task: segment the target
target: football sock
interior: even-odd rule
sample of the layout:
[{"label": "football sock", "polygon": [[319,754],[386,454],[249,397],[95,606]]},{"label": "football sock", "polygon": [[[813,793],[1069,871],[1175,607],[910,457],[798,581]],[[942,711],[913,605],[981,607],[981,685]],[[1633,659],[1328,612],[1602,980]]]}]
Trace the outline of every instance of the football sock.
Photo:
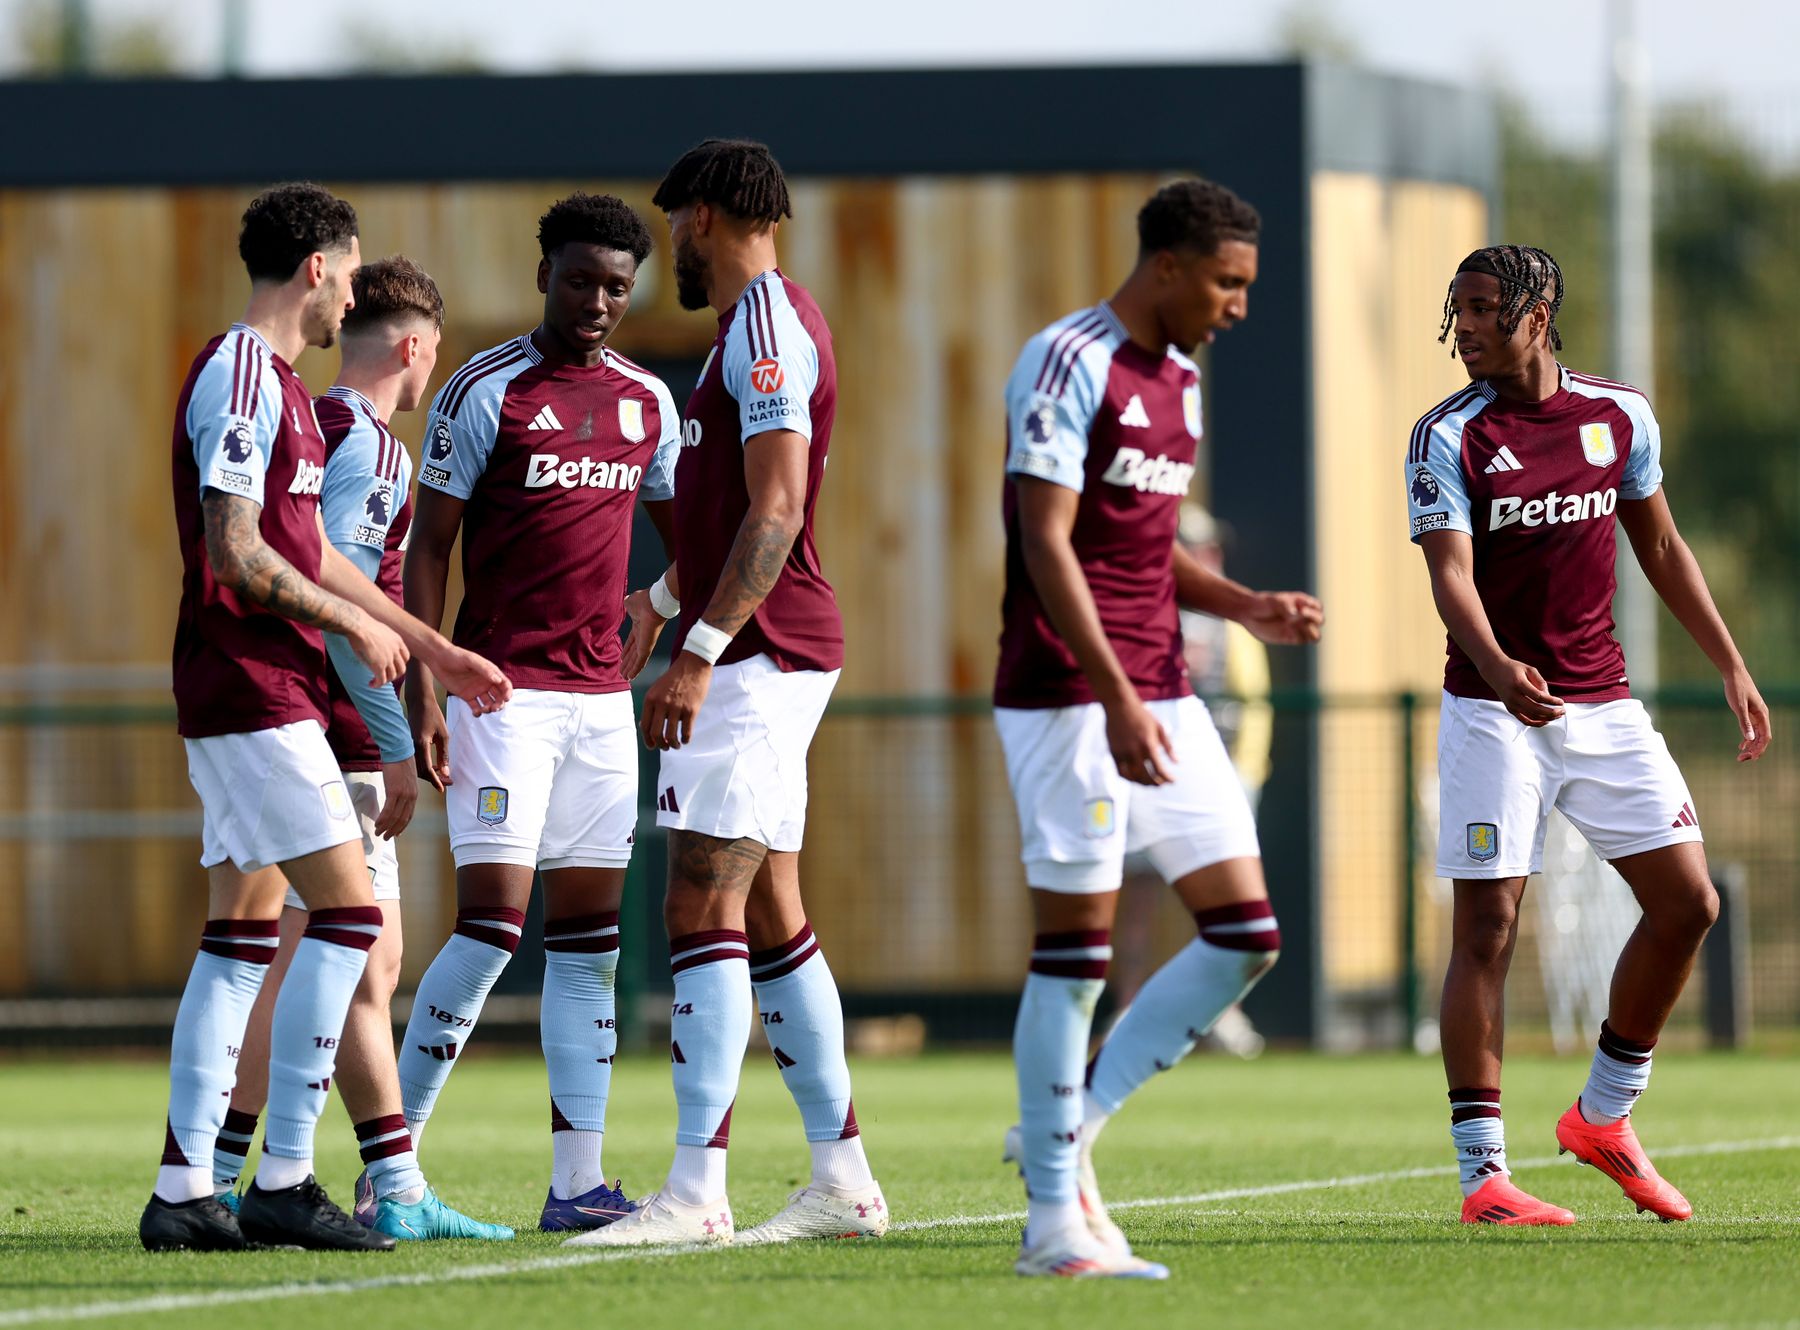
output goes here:
[{"label": "football sock", "polygon": [[383,922],[380,908],[373,905],[314,909],[276,997],[271,1028],[268,1110],[263,1149],[254,1181],[267,1191],[295,1186],[312,1172],[313,1142],[317,1121],[324,1109],[347,1011]]},{"label": "football sock", "polygon": [[1151,1076],[1178,1063],[1228,1008],[1241,999],[1273,965],[1280,947],[1279,929],[1270,904],[1265,900],[1229,905],[1195,913],[1201,935],[1173,957],[1146,982],[1127,1011],[1119,1018],[1094,1060],[1089,1074],[1084,1117],[1093,1133]]},{"label": "football sock", "polygon": [[840,1187],[863,1187],[873,1182],[862,1145],[851,1098],[851,1083],[844,1050],[844,1023],[837,985],[809,924],[803,924],[798,933],[780,946],[750,954],[749,969],[765,1033],[781,1075],[800,1112],[812,1155],[814,1180]]},{"label": "football sock", "polygon": [[617,1041],[615,1025],[615,979],[620,947],[618,912],[608,912],[545,922],[545,970],[540,1020],[542,1043],[548,1070],[552,1110],[553,1171],[550,1191],[563,1199],[574,1198],[603,1182],[602,1139]]},{"label": "football sock", "polygon": [[227,1115],[229,1095],[236,1077],[236,1050],[241,1047],[251,1010],[278,945],[276,920],[208,920],[176,1016],[171,1048],[171,1070],[165,1145],[154,1192],[164,1200],[175,1204],[213,1194],[214,1143]]},{"label": "football sock", "polygon": [[355,1124],[361,1159],[377,1199],[395,1197],[405,1203],[416,1204],[422,1197],[427,1184],[417,1162],[413,1141],[401,1114],[390,1114]]},{"label": "football sock", "polygon": [[674,984],[671,1027],[672,1076],[678,1109],[677,1149],[666,1187],[677,1200],[704,1205],[723,1194],[730,1119],[748,1039],[751,1015],[747,935],[737,930],[711,930],[682,935],[671,940],[671,962]]},{"label": "football sock", "polygon": [[424,1126],[454,1065],[458,1051],[472,1035],[486,997],[520,943],[524,914],[517,910],[497,906],[460,909],[453,932],[420,981],[397,1060],[404,1115],[413,1136],[415,1151],[421,1143]]},{"label": "football sock", "polygon": [[1457,1152],[1461,1188],[1465,1197],[1472,1195],[1493,1177],[1508,1175],[1501,1110],[1501,1090],[1495,1087],[1470,1087],[1449,1090],[1451,1109],[1451,1135]]},{"label": "football sock", "polygon": [[1067,1242],[1086,1235],[1077,1194],[1077,1141],[1082,1113],[1080,1089],[1094,1009],[1100,995],[1111,950],[1108,929],[1037,934],[1015,1026],[1014,1051],[1018,1085],[1023,1161],[1029,1208],[1026,1234],[1033,1245]]},{"label": "football sock", "polygon": [[213,1158],[213,1188],[216,1193],[230,1191],[236,1186],[244,1170],[254,1138],[259,1115],[234,1109],[228,1109],[216,1141]]},{"label": "football sock", "polygon": [[1635,1102],[1648,1086],[1655,1041],[1641,1042],[1626,1039],[1616,1033],[1608,1022],[1603,1022],[1589,1077],[1579,1099],[1582,1115],[1588,1122],[1598,1125],[1609,1125],[1629,1115]]}]

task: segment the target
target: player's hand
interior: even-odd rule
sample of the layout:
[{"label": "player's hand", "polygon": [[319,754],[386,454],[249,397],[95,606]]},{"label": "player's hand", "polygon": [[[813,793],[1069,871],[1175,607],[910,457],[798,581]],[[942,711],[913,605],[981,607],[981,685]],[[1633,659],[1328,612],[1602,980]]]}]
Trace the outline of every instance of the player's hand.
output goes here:
[{"label": "player's hand", "polygon": [[418,782],[412,758],[382,764],[385,794],[373,827],[375,835],[392,840],[404,831],[413,817],[418,797]]},{"label": "player's hand", "polygon": [[409,720],[415,744],[415,761],[417,773],[425,778],[442,794],[453,782],[448,757],[448,736],[446,719],[433,691],[428,688],[423,698],[413,700],[409,706]]},{"label": "player's hand", "polygon": [[625,611],[630,620],[631,627],[622,652],[621,669],[626,679],[634,679],[647,664],[666,621],[654,608],[647,589],[641,589],[629,594],[625,600]]},{"label": "player's hand", "polygon": [[390,685],[403,676],[409,657],[408,648],[397,633],[366,614],[359,614],[359,627],[346,636],[355,654],[371,671],[371,685],[378,687]]},{"label": "player's hand", "polygon": [[694,653],[683,650],[677,653],[669,668],[649,689],[645,695],[641,729],[646,747],[659,750],[676,749],[691,741],[694,721],[710,687],[713,666]]},{"label": "player's hand", "polygon": [[1544,679],[1534,667],[1516,660],[1506,659],[1492,670],[1483,672],[1483,677],[1509,712],[1524,725],[1537,728],[1562,717],[1564,702],[1551,694]]},{"label": "player's hand", "polygon": [[1264,592],[1257,595],[1250,611],[1238,621],[1258,639],[1269,644],[1302,645],[1316,642],[1320,639],[1324,617],[1321,602],[1309,594],[1301,592]]},{"label": "player's hand", "polygon": [[1739,725],[1741,737],[1737,760],[1743,762],[1757,760],[1766,749],[1771,739],[1770,718],[1768,708],[1747,670],[1740,668],[1725,674],[1724,683],[1727,702]]},{"label": "player's hand", "polygon": [[1152,786],[1171,783],[1174,778],[1171,768],[1177,761],[1168,732],[1139,698],[1133,696],[1122,702],[1106,708],[1106,729],[1109,746],[1120,774],[1129,781]]},{"label": "player's hand", "polygon": [[431,658],[425,662],[450,694],[463,700],[476,717],[501,709],[510,698],[512,690],[510,681],[499,668],[480,655],[443,642],[434,646]]}]

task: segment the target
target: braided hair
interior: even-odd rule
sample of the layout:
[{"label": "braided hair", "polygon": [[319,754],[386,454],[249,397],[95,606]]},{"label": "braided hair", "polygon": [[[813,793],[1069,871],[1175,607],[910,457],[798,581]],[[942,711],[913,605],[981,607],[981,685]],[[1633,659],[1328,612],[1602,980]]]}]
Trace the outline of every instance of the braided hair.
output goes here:
[{"label": "braided hair", "polygon": [[[1508,341],[1526,316],[1541,303],[1549,306],[1547,337],[1551,349],[1561,351],[1563,344],[1556,320],[1564,295],[1563,273],[1554,257],[1542,249],[1515,245],[1496,245],[1477,250],[1463,260],[1456,273],[1479,273],[1494,276],[1501,285],[1502,305],[1498,315],[1498,326]],[[1439,343],[1447,341],[1456,317],[1451,306],[1454,278],[1445,298]]]},{"label": "braided hair", "polygon": [[748,140],[708,139],[687,151],[671,167],[653,195],[652,205],[667,214],[691,203],[704,202],[743,220],[773,224],[793,215],[787,184],[779,164],[765,144]]}]

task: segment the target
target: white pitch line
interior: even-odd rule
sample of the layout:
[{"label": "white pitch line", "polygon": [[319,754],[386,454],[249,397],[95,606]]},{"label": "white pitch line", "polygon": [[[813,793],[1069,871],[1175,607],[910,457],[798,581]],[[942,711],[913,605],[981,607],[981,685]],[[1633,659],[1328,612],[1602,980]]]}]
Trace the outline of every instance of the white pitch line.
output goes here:
[{"label": "white pitch line", "polygon": [[[694,1254],[725,1249],[689,1246],[597,1251],[350,1280],[287,1283],[189,1294],[159,1294],[141,1298],[67,1306],[39,1306],[0,1312],[0,1328],[60,1321],[94,1320],[127,1315],[212,1308],[252,1302],[364,1292],[390,1288],[502,1278],[601,1262]],[[1132,1199],[1109,1204],[1112,1210],[1164,1208],[1456,1175],[1455,1165],[1404,1169],[1218,1190],[1179,1196]],[[1667,1158],[1746,1153],[1800,1148],[1800,1135],[1765,1139],[1658,1148],[1657,1157]],[[895,1223],[891,1232],[917,1232],[1011,1222],[1025,1219],[1025,1211],[980,1215],[956,1215]],[[1549,1167],[1560,1162],[1556,1155],[1510,1162],[1517,1169]]]}]

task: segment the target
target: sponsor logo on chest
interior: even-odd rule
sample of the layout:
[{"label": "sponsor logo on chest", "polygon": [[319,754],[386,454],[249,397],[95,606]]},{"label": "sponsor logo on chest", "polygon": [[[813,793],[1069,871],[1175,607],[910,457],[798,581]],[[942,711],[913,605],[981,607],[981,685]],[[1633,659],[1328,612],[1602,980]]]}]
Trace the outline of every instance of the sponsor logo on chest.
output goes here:
[{"label": "sponsor logo on chest", "polygon": [[1151,456],[1137,448],[1122,445],[1101,477],[1104,482],[1144,493],[1181,496],[1187,495],[1196,468],[1194,464],[1176,461],[1166,456]]},{"label": "sponsor logo on chest", "polygon": [[288,489],[289,494],[317,496],[321,493],[325,470],[323,465],[303,458],[298,461],[295,473]]},{"label": "sponsor logo on chest", "polygon": [[1513,496],[1493,498],[1490,503],[1489,532],[1515,525],[1526,528],[1585,522],[1612,517],[1616,510],[1618,493],[1616,487],[1579,494],[1564,495],[1554,490],[1535,498]]},{"label": "sponsor logo on chest", "polygon": [[569,490],[586,488],[635,492],[642,478],[643,466],[617,462],[598,461],[590,457],[566,460],[554,454],[534,454],[530,456],[524,484],[529,489],[554,488]]}]

